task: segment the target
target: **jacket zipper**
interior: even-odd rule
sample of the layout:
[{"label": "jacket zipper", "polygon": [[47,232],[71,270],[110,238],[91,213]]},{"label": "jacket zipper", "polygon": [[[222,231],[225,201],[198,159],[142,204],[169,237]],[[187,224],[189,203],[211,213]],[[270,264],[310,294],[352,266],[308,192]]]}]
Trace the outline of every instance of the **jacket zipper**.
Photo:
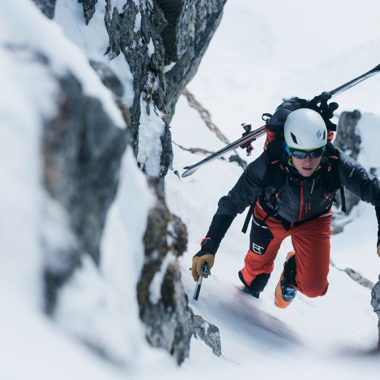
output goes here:
[{"label": "jacket zipper", "polygon": [[301,191],[300,198],[300,202],[299,217],[299,221],[303,220],[302,219],[303,201],[304,203],[303,194],[303,181],[300,181],[300,193]]}]

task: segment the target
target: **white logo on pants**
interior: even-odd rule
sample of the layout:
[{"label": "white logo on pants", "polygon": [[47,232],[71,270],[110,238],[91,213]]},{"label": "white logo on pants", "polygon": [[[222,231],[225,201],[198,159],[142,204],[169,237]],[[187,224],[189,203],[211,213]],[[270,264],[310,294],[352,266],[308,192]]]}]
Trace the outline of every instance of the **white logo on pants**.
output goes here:
[{"label": "white logo on pants", "polygon": [[264,247],[258,245],[252,242],[251,245],[252,243],[252,251],[257,254],[261,255],[264,254]]}]

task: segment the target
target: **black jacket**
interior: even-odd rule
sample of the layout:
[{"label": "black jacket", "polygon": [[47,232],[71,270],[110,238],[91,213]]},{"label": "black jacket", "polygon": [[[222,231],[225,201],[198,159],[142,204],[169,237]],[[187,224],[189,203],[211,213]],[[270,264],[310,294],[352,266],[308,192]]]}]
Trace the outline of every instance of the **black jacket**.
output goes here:
[{"label": "black jacket", "polygon": [[[216,253],[222,239],[236,215],[243,212],[248,206],[255,204],[258,199],[266,211],[279,220],[290,223],[300,223],[315,218],[331,209],[338,185],[332,186],[332,182],[339,183],[355,194],[364,201],[369,202],[376,206],[380,206],[380,185],[378,179],[368,174],[364,168],[329,143],[329,156],[322,157],[321,166],[309,177],[303,177],[297,174],[295,168],[290,166],[282,149],[274,151],[269,148],[248,166],[230,192],[219,200],[217,212],[214,216],[207,235],[207,239],[202,246],[201,252]],[[279,181],[268,181],[267,173],[274,161],[272,157],[277,155],[277,160],[283,170],[283,178]]]}]

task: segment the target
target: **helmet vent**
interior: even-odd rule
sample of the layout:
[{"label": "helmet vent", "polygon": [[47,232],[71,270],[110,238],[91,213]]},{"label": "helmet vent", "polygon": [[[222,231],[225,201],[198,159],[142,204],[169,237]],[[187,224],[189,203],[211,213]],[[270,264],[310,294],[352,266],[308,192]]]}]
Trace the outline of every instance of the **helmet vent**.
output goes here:
[{"label": "helmet vent", "polygon": [[291,132],[291,136],[294,143],[298,145],[298,142],[295,135]]},{"label": "helmet vent", "polygon": [[324,131],[323,134],[323,142],[325,139],[326,135],[326,131]]}]

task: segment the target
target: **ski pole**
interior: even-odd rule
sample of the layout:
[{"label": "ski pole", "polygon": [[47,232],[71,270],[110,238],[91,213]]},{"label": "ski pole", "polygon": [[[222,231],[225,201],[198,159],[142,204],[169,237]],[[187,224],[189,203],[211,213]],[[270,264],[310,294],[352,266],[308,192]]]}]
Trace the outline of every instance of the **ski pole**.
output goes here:
[{"label": "ski pole", "polygon": [[[194,300],[198,300],[199,295],[200,293],[202,282],[203,277],[200,275],[196,284],[194,292],[193,297]],[[206,261],[202,266],[201,269],[201,274],[204,274],[211,275],[210,269]]]},{"label": "ski pole", "polygon": [[[265,134],[265,126],[256,129],[251,132],[251,126],[242,124],[246,131],[242,137],[195,164],[184,167],[185,171],[181,176],[184,177],[192,175],[199,167],[220,157],[229,151],[240,147],[247,150],[248,155],[252,149],[249,145],[259,137]],[[380,72],[380,64],[367,72],[359,76],[328,92],[323,92],[312,100],[316,103],[330,99],[330,98],[351,88],[359,83]]]}]

